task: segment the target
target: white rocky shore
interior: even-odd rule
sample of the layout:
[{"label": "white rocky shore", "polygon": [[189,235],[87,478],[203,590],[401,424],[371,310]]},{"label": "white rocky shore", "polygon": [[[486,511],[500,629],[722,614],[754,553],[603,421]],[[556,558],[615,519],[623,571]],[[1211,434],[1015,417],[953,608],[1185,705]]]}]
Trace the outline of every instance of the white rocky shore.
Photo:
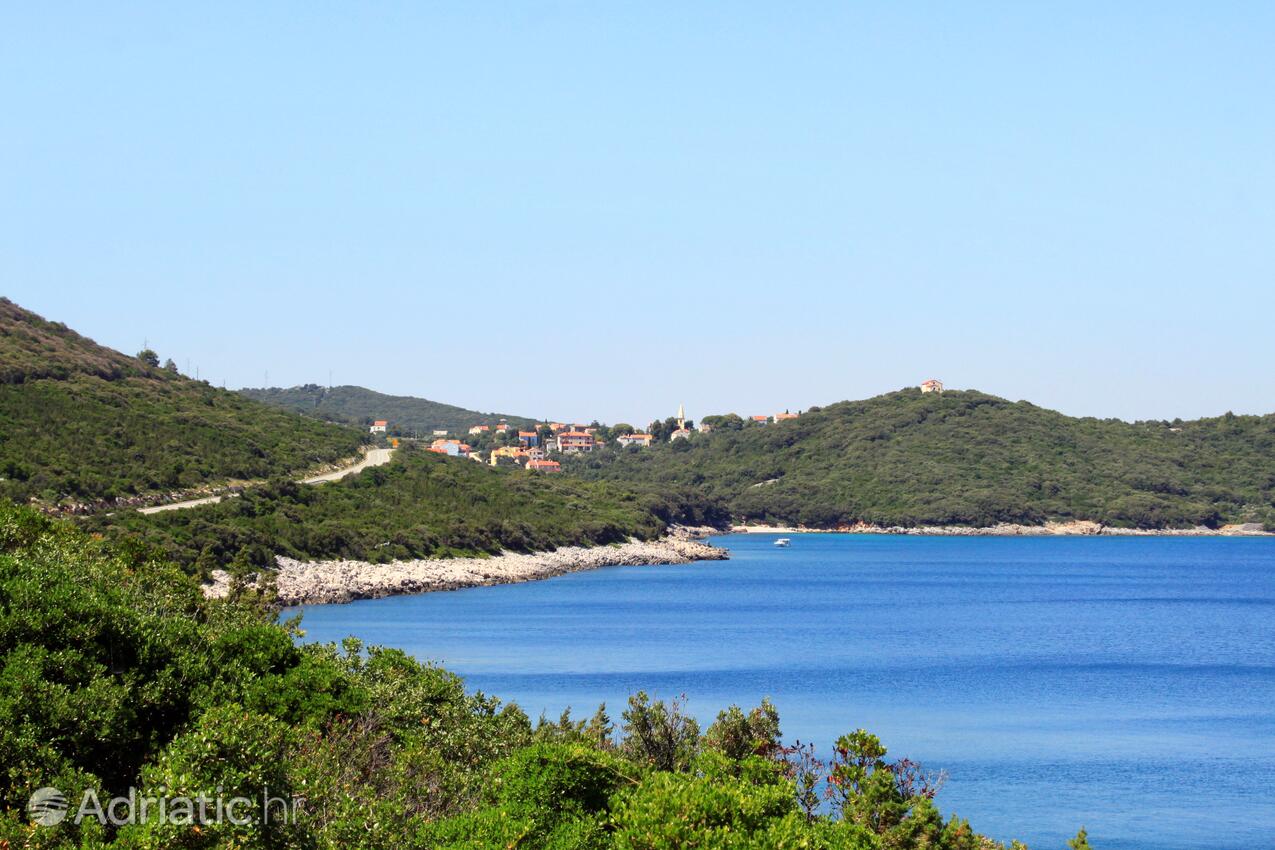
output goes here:
[{"label": "white rocky shore", "polygon": [[1092,521],[1074,521],[1070,522],[1053,522],[1040,525],[1002,524],[986,527],[949,526],[887,527],[865,524],[850,525],[831,529],[811,528],[802,526],[790,527],[752,524],[732,526],[731,533],[847,533],[903,535],[972,536],[1131,536],[1273,536],[1258,523],[1228,525],[1213,529],[1202,526],[1188,529],[1134,529],[1110,526]]},{"label": "white rocky shore", "polygon": [[[702,560],[723,560],[729,557],[727,550],[692,540],[698,530],[682,529],[661,540],[649,542],[633,541],[618,545],[591,547],[563,547],[554,551],[530,554],[508,553],[485,558],[425,559],[376,564],[358,561],[327,561],[305,562],[280,557],[274,576],[278,603],[284,606],[321,603],[340,603],[363,599],[529,581],[603,567],[679,564]],[[223,571],[214,571],[211,583],[204,586],[205,595],[216,599],[228,594],[231,577]]]}]

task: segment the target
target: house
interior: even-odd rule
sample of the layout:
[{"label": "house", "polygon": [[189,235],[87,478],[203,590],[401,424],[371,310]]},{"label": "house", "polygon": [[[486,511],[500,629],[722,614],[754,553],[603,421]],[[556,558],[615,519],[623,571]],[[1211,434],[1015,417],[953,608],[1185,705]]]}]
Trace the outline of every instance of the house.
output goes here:
[{"label": "house", "polygon": [[560,452],[591,452],[595,445],[595,438],[590,434],[580,431],[565,431],[558,434],[557,439],[557,447]]},{"label": "house", "polygon": [[446,437],[449,432],[445,429],[436,429],[432,432],[434,437]]},{"label": "house", "polygon": [[763,415],[754,415],[750,417],[750,421],[759,424],[766,424],[770,422],[770,417]]},{"label": "house", "polygon": [[375,420],[369,429],[369,432],[374,434],[377,433],[386,433],[388,424],[386,420]]},{"label": "house", "polygon": [[510,430],[510,426],[505,423],[501,423],[496,426],[495,431],[498,433],[504,433]]},{"label": "house", "polygon": [[617,437],[617,442],[622,446],[638,445],[644,447],[649,447],[653,439],[653,435],[645,433],[631,433]]},{"label": "house", "polygon": [[549,472],[561,472],[561,466],[559,462],[548,460],[529,460],[527,464],[527,469],[532,471]]},{"label": "house", "polygon": [[531,447],[526,450],[526,455],[529,460],[542,460],[546,459],[546,454],[543,448],[537,447]]},{"label": "house", "polygon": [[701,433],[706,434],[712,432],[712,426],[706,423],[701,421],[697,426],[697,430]]},{"label": "house", "polygon": [[555,433],[568,429],[568,427],[565,423],[555,422],[549,425],[550,429]]},{"label": "house", "polygon": [[539,433],[536,431],[520,431],[518,433],[518,440],[524,447],[539,446]]},{"label": "house", "polygon": [[930,379],[923,381],[920,385],[920,389],[922,393],[928,393],[937,392],[942,395],[944,387],[942,382],[936,379]]},{"label": "house", "polygon": [[471,427],[467,432],[471,435],[476,435],[488,432],[491,430],[489,425],[476,425]]},{"label": "house", "polygon": [[795,414],[788,412],[783,412],[781,413],[776,413],[773,417],[773,421],[777,422],[784,421],[799,419],[799,414]]},{"label": "house", "polygon": [[445,454],[451,457],[467,457],[471,450],[470,446],[461,442],[456,439],[435,439],[429,448],[433,451]]},{"label": "house", "polygon": [[528,454],[527,450],[519,447],[511,446],[504,446],[492,450],[489,459],[490,465],[496,466],[502,464],[514,464],[528,459]]}]

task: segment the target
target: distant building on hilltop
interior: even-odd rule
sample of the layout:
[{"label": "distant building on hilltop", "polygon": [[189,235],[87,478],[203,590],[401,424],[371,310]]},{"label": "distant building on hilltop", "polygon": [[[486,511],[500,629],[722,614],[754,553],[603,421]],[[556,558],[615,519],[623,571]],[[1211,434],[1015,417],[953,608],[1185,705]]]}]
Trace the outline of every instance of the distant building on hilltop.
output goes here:
[{"label": "distant building on hilltop", "polygon": [[751,421],[755,423],[764,425],[770,423],[770,417],[766,415],[754,415],[750,417]]},{"label": "distant building on hilltop", "polygon": [[491,431],[490,426],[486,425],[476,425],[469,428],[468,433],[474,435],[485,433]]},{"label": "distant building on hilltop", "polygon": [[386,433],[388,422],[385,420],[375,420],[369,429],[369,432],[374,434],[377,433]]},{"label": "distant building on hilltop", "polygon": [[539,443],[539,435],[537,431],[520,431],[518,433],[518,439],[521,444],[526,447],[537,446]]},{"label": "distant building on hilltop", "polygon": [[653,439],[653,435],[645,433],[632,433],[622,435],[616,438],[617,442],[622,446],[638,445],[644,447],[650,446]]},{"label": "distant building on hilltop", "polygon": [[776,413],[773,417],[773,421],[777,422],[791,420],[799,419],[799,414],[795,414],[786,411],[781,413]]},{"label": "distant building on hilltop", "polygon": [[678,428],[673,431],[670,436],[670,442],[680,439],[688,439],[691,434],[691,430],[687,429],[685,423],[686,419],[683,405],[679,404],[679,406],[676,417]]},{"label": "distant building on hilltop", "polygon": [[936,392],[941,394],[943,392],[944,386],[942,382],[936,379],[929,379],[924,381],[920,385],[920,389],[922,393],[929,393]]},{"label": "distant building on hilltop", "polygon": [[557,447],[560,452],[568,453],[583,452],[591,452],[595,445],[595,438],[590,434],[580,431],[563,431],[557,435]]}]

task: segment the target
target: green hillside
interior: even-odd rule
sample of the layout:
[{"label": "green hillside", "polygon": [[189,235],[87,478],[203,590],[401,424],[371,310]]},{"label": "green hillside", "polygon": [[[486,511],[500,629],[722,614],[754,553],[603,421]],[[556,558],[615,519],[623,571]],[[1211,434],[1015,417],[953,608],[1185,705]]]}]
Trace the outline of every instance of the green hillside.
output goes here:
[{"label": "green hillside", "polygon": [[1189,422],[1127,422],[1070,417],[1023,402],[1013,402],[974,391],[927,394],[909,389],[862,401],[838,403],[779,424],[752,425],[731,417],[713,433],[650,448],[600,452],[573,460],[568,469],[581,477],[625,481],[651,486],[689,485],[724,501],[737,519],[831,527],[861,521],[886,525],[1030,523],[1074,518],[1149,529],[1257,521],[1275,529],[1275,415],[1222,417]]},{"label": "green hillside", "polygon": [[169,559],[204,570],[229,564],[271,566],[277,554],[303,559],[347,558],[380,562],[396,559],[491,554],[504,550],[543,551],[566,545],[596,545],[658,537],[672,521],[694,524],[724,520],[724,514],[705,510],[697,494],[640,494],[630,487],[492,467],[462,459],[450,459],[408,444],[399,450],[392,463],[319,487],[277,481],[216,505],[144,516],[130,511],[97,518],[90,527],[107,533],[136,535],[162,550]]},{"label": "green hillside", "polygon": [[390,432],[411,436],[428,436],[435,430],[464,433],[473,425],[484,424],[494,425],[503,418],[516,427],[532,427],[536,420],[497,413],[484,413],[416,397],[387,395],[356,386],[341,386],[329,388],[310,384],[290,388],[240,389],[241,394],[256,401],[329,421],[349,424],[365,428],[376,420],[388,420]]},{"label": "green hillside", "polygon": [[0,299],[0,497],[21,500],[35,499],[47,505],[81,503],[187,488],[234,479],[255,479],[299,471],[355,454],[364,436],[357,431],[292,415],[179,375],[177,371],[99,345],[58,323],[49,322],[5,299]]}]

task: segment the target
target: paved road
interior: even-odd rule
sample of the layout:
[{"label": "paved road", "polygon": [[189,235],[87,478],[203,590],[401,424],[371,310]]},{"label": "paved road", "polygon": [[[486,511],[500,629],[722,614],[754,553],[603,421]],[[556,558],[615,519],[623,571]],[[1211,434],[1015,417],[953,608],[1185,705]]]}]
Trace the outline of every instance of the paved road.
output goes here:
[{"label": "paved road", "polygon": [[369,451],[362,460],[350,466],[330,472],[308,478],[301,479],[301,483],[312,484],[338,480],[347,476],[361,471],[366,468],[378,466],[388,463],[394,450],[390,448],[376,448]]},{"label": "paved road", "polygon": [[[338,480],[367,468],[387,464],[392,457],[394,448],[376,448],[369,451],[358,461],[348,466],[329,472],[299,480],[299,483],[316,484]],[[160,512],[185,509],[207,504],[219,503],[224,496],[211,496],[137,509],[141,514],[152,514]]]}]

